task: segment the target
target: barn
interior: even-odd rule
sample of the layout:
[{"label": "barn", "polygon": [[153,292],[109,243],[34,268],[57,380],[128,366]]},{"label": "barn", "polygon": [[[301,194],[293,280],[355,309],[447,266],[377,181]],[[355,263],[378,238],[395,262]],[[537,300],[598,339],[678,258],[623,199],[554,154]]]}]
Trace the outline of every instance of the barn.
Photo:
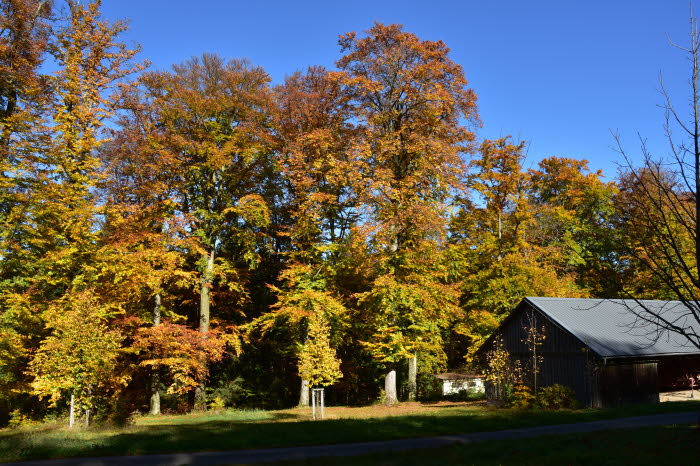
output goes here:
[{"label": "barn", "polygon": [[513,361],[520,361],[526,382],[532,382],[532,374],[526,370],[532,366],[532,349],[526,343],[529,329],[533,326],[545,336],[537,348],[540,360],[537,376],[539,387],[560,384],[573,388],[582,406],[603,407],[642,402],[658,402],[660,392],[682,389],[688,387],[687,376],[700,374],[700,350],[678,334],[660,331],[656,325],[639,319],[634,312],[649,308],[700,336],[700,326],[679,301],[648,301],[529,297],[524,299],[477,352],[483,364],[486,354],[498,344],[508,351]]}]

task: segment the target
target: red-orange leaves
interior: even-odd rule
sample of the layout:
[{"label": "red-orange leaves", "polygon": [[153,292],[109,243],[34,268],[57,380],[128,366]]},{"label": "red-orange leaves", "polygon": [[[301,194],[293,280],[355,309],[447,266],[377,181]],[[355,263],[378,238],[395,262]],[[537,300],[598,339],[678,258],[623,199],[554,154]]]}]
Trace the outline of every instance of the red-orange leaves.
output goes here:
[{"label": "red-orange leaves", "polygon": [[132,347],[142,354],[141,366],[164,369],[169,377],[167,392],[172,393],[185,393],[194,389],[208,376],[208,363],[219,361],[223,358],[225,345],[225,341],[215,332],[211,331],[204,333],[188,327],[167,322],[164,322],[157,326],[139,329],[134,340]]}]

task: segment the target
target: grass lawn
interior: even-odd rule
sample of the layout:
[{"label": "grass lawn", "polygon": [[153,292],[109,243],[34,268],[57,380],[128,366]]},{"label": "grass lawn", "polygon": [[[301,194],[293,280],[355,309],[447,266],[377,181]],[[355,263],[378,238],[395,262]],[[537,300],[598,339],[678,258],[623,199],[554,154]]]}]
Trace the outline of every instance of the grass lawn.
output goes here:
[{"label": "grass lawn", "polygon": [[121,429],[68,429],[62,425],[49,424],[12,430],[0,429],[0,462],[47,458],[86,456],[123,455],[244,449],[369,441],[495,430],[551,424],[581,422],[619,417],[681,411],[700,410],[700,401],[635,406],[613,409],[587,409],[568,411],[523,411],[488,408],[482,402],[466,403],[404,403],[395,407],[375,406],[355,408],[335,407],[327,408],[327,421],[310,421],[310,409],[295,409],[272,411],[253,411],[231,410],[214,413],[139,418],[134,425]]},{"label": "grass lawn", "polygon": [[[526,439],[493,441],[422,450],[413,450],[405,452],[385,453],[342,458],[334,457],[332,463],[339,466],[355,466],[371,464],[387,466],[412,465],[443,466],[451,464],[470,465],[596,465],[688,465],[697,464],[700,453],[700,433],[697,426],[663,426],[635,429],[541,437]],[[318,458],[313,460],[276,463],[284,466],[307,465],[312,466],[329,464],[328,458]]]}]

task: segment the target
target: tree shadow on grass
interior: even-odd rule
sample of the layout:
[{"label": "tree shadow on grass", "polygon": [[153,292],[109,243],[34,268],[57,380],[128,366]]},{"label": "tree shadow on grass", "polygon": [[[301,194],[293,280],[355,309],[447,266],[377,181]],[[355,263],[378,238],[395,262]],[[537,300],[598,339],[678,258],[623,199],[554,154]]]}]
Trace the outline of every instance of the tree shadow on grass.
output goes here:
[{"label": "tree shadow on grass", "polygon": [[[46,458],[148,454],[269,448],[357,442],[499,430],[503,429],[595,420],[620,414],[614,411],[556,412],[536,412],[505,410],[434,410],[426,413],[415,413],[384,418],[360,418],[330,419],[321,421],[299,420],[292,422],[279,422],[225,419],[189,424],[178,423],[154,425],[136,425],[121,430],[69,432],[66,428],[52,431],[30,430],[14,432],[0,431],[0,462]],[[302,414],[288,413],[269,413],[289,420]]]},{"label": "tree shadow on grass", "polygon": [[288,421],[292,420],[297,421],[309,420],[311,417],[311,413],[305,414],[296,413],[280,412],[275,412],[272,416],[273,420]]}]

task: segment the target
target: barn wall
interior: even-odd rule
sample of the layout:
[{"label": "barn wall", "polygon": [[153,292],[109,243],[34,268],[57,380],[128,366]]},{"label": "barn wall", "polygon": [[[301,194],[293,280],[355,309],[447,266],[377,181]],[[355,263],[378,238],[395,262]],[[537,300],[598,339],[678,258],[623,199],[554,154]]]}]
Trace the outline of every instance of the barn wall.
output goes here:
[{"label": "barn wall", "polygon": [[[555,384],[560,384],[573,388],[580,403],[584,406],[589,406],[592,401],[592,385],[591,380],[592,357],[586,347],[576,338],[561,329],[545,316],[525,303],[517,314],[512,316],[501,329],[497,338],[501,339],[506,350],[510,353],[512,358],[520,360],[524,370],[525,381],[531,384],[533,380],[532,371],[527,368],[531,367],[532,355],[525,342],[527,338],[527,329],[529,325],[528,314],[534,313],[537,328],[544,328],[545,340],[540,348],[543,358],[537,378],[539,387],[549,386]],[[492,344],[482,349],[483,354],[493,348]]]}]

